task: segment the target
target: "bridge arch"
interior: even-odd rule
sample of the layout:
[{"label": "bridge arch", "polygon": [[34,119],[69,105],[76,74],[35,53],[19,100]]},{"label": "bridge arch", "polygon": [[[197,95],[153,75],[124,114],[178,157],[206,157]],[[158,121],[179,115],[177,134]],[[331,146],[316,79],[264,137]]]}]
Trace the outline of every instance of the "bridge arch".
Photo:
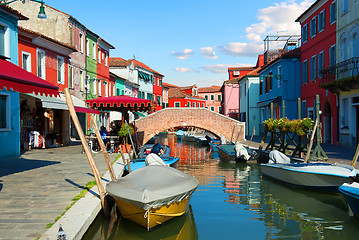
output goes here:
[{"label": "bridge arch", "polygon": [[245,137],[245,123],[236,120],[204,108],[166,108],[148,115],[145,117],[135,120],[135,124],[138,138],[140,144],[144,144],[154,136],[161,132],[171,128],[185,126],[192,126],[204,129],[218,136],[224,136],[227,141],[243,141]]}]

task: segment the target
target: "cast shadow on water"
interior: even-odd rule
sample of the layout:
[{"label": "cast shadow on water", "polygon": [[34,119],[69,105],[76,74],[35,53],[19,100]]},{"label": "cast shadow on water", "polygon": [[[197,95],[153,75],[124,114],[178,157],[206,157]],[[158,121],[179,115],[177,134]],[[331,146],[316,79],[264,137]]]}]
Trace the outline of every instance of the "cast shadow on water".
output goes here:
[{"label": "cast shadow on water", "polygon": [[13,174],[35,169],[52,165],[62,163],[58,161],[37,160],[20,158],[11,158],[9,159],[1,159],[0,162],[0,177]]},{"label": "cast shadow on water", "polygon": [[92,225],[82,239],[85,240],[107,240],[124,239],[128,240],[132,239],[141,240],[157,240],[161,239],[172,240],[198,240],[198,234],[191,206],[185,214],[179,217],[174,218],[166,222],[160,226],[158,226],[148,231],[143,227],[127,219],[122,218],[115,205],[112,211],[111,218],[107,218],[102,214],[96,218],[95,222]]}]

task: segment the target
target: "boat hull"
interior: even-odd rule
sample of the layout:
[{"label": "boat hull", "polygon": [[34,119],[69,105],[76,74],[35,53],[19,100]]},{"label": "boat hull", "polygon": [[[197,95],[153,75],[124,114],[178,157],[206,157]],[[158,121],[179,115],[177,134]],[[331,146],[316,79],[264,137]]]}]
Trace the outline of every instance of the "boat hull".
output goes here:
[{"label": "boat hull", "polygon": [[[133,171],[146,166],[146,164],[145,159],[135,159],[134,161],[130,163],[131,172],[132,171]],[[170,166],[174,166],[174,164],[180,159],[175,157],[170,157],[168,158],[163,158],[161,159],[165,162],[164,163]],[[128,167],[126,164],[125,169],[127,171],[128,171]]]},{"label": "boat hull", "polygon": [[169,205],[165,205],[158,208],[152,208],[148,210],[143,209],[135,205],[120,199],[113,197],[121,213],[122,217],[130,220],[148,229],[148,230],[169,220],[176,217],[183,215],[187,211],[189,204],[190,196],[179,202],[175,202]]},{"label": "boat hull", "polygon": [[354,216],[359,219],[359,193],[358,188],[354,188],[349,184],[343,184],[343,185],[339,187],[339,191],[343,194],[346,201],[349,207],[350,211],[349,211],[351,216],[355,215]]},{"label": "boat hull", "polygon": [[324,191],[335,192],[339,192],[338,187],[345,183],[350,181],[349,176],[351,176],[357,171],[353,170],[351,175],[349,170],[347,175],[338,175],[327,173],[320,173],[313,171],[303,171],[300,167],[296,168],[291,168],[286,166],[286,164],[261,164],[261,168],[262,174],[269,177],[282,182],[297,186],[298,187],[307,188]]}]

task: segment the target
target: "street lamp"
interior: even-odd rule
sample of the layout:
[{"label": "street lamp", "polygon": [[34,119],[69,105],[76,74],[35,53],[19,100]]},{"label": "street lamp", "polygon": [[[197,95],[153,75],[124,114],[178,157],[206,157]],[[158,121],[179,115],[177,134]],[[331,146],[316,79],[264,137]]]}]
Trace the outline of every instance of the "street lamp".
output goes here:
[{"label": "street lamp", "polygon": [[[38,16],[39,19],[46,19],[47,17],[45,11],[44,3],[43,0],[20,0],[24,5],[26,2],[27,1],[31,1],[36,2],[41,4],[40,6],[40,10]],[[16,1],[20,1],[18,0],[0,0],[0,6],[3,5],[7,5]]]}]

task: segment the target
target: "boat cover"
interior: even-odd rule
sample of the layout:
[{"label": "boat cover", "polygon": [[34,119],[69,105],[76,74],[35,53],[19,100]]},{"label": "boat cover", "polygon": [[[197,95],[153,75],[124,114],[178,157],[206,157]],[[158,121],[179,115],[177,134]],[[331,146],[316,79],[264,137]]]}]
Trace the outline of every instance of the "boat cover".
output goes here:
[{"label": "boat cover", "polygon": [[237,142],[234,147],[235,153],[236,153],[236,157],[239,158],[242,156],[243,156],[244,160],[246,160],[247,161],[250,157],[247,150],[244,146],[244,145],[238,142]]},{"label": "boat cover", "polygon": [[190,196],[196,189],[198,185],[198,181],[193,176],[186,174],[171,167],[154,165],[150,165],[132,172],[126,176],[114,181],[111,181],[106,188],[108,193],[113,197],[128,202],[146,210],[159,207],[181,201]]},{"label": "boat cover", "polygon": [[269,153],[269,160],[268,162],[269,164],[276,163],[289,164],[290,162],[290,158],[281,152],[277,150],[274,150]]},{"label": "boat cover", "polygon": [[154,153],[150,153],[147,157],[146,155],[145,162],[146,166],[151,165],[158,165],[167,166],[167,165],[158,155]]}]

